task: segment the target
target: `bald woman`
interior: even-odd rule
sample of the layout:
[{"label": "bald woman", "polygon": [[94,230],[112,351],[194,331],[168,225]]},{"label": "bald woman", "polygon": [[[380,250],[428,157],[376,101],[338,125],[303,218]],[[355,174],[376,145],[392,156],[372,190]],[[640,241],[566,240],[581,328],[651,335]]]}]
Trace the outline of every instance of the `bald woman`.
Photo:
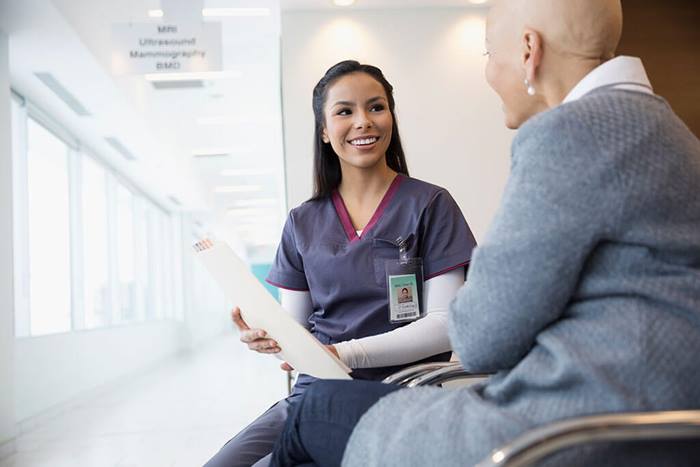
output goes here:
[{"label": "bald woman", "polygon": [[[506,126],[519,131],[513,142],[511,172],[500,207],[488,233],[472,257],[469,279],[451,306],[449,327],[452,346],[468,372],[496,374],[482,385],[456,390],[430,388],[406,389],[366,382],[321,382],[312,387],[292,412],[274,455],[276,466],[309,463],[324,466],[461,466],[474,465],[496,448],[532,428],[558,420],[597,413],[700,408],[700,143],[660,97],[654,95],[640,59],[614,55],[621,34],[622,14],[619,0],[501,0],[490,9],[487,27],[487,81],[502,99]],[[551,465],[700,465],[700,447],[695,443],[659,450],[658,446],[600,445],[581,451],[562,453]]]}]

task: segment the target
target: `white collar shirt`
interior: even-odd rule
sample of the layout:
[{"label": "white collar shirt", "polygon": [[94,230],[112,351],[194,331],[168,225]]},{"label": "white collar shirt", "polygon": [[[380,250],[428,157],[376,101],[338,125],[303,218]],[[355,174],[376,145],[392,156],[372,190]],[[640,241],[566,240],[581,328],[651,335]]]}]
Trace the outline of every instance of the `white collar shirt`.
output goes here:
[{"label": "white collar shirt", "polygon": [[636,57],[624,56],[620,56],[605,62],[587,74],[569,93],[565,98],[563,103],[572,102],[582,97],[586,94],[596,89],[604,87],[609,87],[653,94],[653,89],[647,75],[641,60]]}]

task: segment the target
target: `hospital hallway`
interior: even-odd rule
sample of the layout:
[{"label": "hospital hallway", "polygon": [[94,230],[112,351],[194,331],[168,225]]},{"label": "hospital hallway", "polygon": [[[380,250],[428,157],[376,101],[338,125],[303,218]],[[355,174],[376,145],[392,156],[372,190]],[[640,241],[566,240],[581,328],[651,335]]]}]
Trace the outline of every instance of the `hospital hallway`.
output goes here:
[{"label": "hospital hallway", "polygon": [[124,377],[59,406],[25,423],[16,439],[16,452],[0,462],[0,467],[111,467],[146,466],[150,467],[193,466],[202,465],[234,434],[286,393],[286,374],[278,368],[278,360],[272,357],[253,354],[240,344],[235,331],[205,343],[194,351],[171,357],[136,375]]},{"label": "hospital hallway", "polygon": [[[521,103],[558,105],[565,94],[547,100],[539,82],[494,69],[492,40],[486,40],[492,0],[0,0],[0,467],[118,467],[202,466],[231,438],[288,393],[288,377],[275,357],[254,353],[241,343],[230,313],[238,305],[246,326],[263,329],[298,370],[324,378],[312,353],[326,343],[339,360],[319,351],[335,379],[354,369],[373,374],[377,368],[407,364],[455,348],[446,330],[449,305],[477,268],[471,264],[476,244],[509,262],[486,276],[488,289],[475,286],[466,293],[497,298],[498,284],[509,284],[504,293],[547,291],[542,303],[558,303],[561,270],[509,255],[522,252],[547,261],[557,257],[560,237],[589,232],[577,227],[557,227],[560,218],[594,227],[583,214],[555,216],[575,191],[534,210],[546,225],[512,229],[513,248],[488,236],[507,214],[517,131],[500,92],[500,76]],[[618,84],[661,95],[696,136],[700,134],[700,0],[622,0],[625,27],[616,55],[642,58],[649,80]],[[503,329],[531,334],[519,302],[502,308],[514,316],[471,327],[473,338],[498,343]],[[582,177],[577,171],[571,182],[622,184],[618,175]],[[540,276],[518,272],[521,265],[552,278],[539,287],[519,286]],[[539,190],[565,179],[552,171],[531,185]],[[587,67],[552,67],[573,72],[570,85],[595,71]],[[309,339],[303,348],[302,328],[313,329],[316,341]],[[501,356],[501,350],[479,345],[485,356]],[[271,423],[260,431],[271,440],[278,434]],[[599,247],[598,243],[571,241],[562,246]],[[485,372],[511,367],[515,357],[503,365],[486,365]],[[655,189],[640,191],[640,201],[663,192]],[[516,197],[524,206],[541,199],[526,195]],[[597,201],[607,190],[583,190]],[[592,208],[604,225],[615,220]],[[669,189],[679,190],[679,181],[668,175]],[[231,457],[242,457],[233,443]]]}]

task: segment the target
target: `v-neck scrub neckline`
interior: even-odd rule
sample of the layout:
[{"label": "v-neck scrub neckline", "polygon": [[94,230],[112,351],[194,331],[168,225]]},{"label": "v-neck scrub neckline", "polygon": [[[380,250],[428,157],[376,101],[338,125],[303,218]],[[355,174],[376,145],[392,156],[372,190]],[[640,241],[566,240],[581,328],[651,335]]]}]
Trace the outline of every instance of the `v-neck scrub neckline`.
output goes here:
[{"label": "v-neck scrub neckline", "polygon": [[361,230],[362,234],[361,236],[357,234],[357,230],[352,223],[349,213],[342,197],[337,189],[333,191],[332,198],[333,204],[340,221],[346,234],[348,241],[352,243],[366,237],[366,235],[379,220],[396,193],[404,178],[403,174],[397,174],[390,185],[366,226]]}]

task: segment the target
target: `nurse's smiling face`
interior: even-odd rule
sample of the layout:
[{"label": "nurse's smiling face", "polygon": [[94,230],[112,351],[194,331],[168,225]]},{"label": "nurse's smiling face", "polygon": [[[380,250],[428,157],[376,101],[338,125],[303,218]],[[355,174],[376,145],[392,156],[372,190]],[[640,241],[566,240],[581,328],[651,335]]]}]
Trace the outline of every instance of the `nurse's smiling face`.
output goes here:
[{"label": "nurse's smiling face", "polygon": [[324,109],[324,118],[323,141],[330,144],[340,160],[341,168],[350,167],[369,169],[386,164],[385,156],[391,140],[393,121],[386,93],[382,85],[367,73],[355,72],[341,77],[328,88]]}]

